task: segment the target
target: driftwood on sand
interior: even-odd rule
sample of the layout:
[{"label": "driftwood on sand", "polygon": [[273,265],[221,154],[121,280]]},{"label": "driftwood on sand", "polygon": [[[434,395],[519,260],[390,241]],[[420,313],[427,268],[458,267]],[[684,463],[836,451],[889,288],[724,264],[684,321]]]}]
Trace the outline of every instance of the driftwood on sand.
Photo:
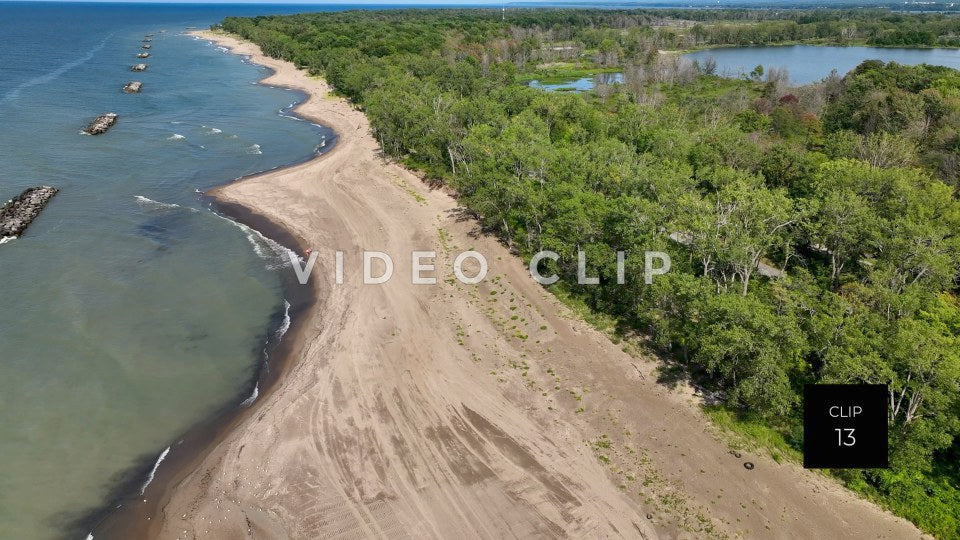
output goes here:
[{"label": "driftwood on sand", "polygon": [[145,59],[150,57],[150,53],[144,52],[136,54],[137,58]]},{"label": "driftwood on sand", "polygon": [[118,117],[117,113],[106,113],[99,116],[92,121],[84,131],[86,133],[90,135],[99,135],[106,132],[109,129],[116,123]]},{"label": "driftwood on sand", "polygon": [[138,81],[131,81],[124,86],[123,91],[126,93],[139,93],[142,88],[142,82]]},{"label": "driftwood on sand", "polygon": [[144,63],[140,63],[131,67],[131,71],[139,72],[144,71],[148,68],[148,65]]},{"label": "driftwood on sand", "polygon": [[20,236],[41,211],[48,202],[59,190],[55,187],[42,186],[29,188],[0,207],[0,238],[7,237],[16,237]]}]

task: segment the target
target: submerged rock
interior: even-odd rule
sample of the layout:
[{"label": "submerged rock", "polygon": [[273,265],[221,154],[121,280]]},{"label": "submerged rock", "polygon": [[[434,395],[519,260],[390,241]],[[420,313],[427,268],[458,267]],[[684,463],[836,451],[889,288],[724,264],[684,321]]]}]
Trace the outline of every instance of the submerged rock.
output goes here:
[{"label": "submerged rock", "polygon": [[151,49],[152,45],[148,43],[141,45],[142,50],[143,49]]},{"label": "submerged rock", "polygon": [[131,71],[137,72],[141,72],[146,70],[148,67],[148,65],[144,63],[140,63],[131,67]]},{"label": "submerged rock", "polygon": [[142,58],[140,59],[148,58],[150,57],[150,53],[143,52],[136,54],[137,58]]},{"label": "submerged rock", "polygon": [[99,116],[92,121],[84,131],[86,133],[90,135],[98,135],[104,133],[116,123],[118,117],[117,113],[106,113]]},{"label": "submerged rock", "polygon": [[126,93],[140,93],[142,86],[142,82],[138,81],[131,81],[124,86],[123,91]]},{"label": "submerged rock", "polygon": [[20,236],[41,211],[51,198],[58,192],[58,188],[46,186],[40,186],[27,189],[18,196],[9,201],[0,208],[0,237],[16,237]]}]

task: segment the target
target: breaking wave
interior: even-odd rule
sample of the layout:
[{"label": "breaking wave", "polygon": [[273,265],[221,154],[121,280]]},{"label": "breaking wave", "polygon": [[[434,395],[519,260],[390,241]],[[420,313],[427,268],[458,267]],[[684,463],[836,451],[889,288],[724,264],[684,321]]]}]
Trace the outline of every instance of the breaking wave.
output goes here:
[{"label": "breaking wave", "polygon": [[158,201],[139,195],[135,195],[134,198],[141,207],[156,210],[166,210],[183,209],[188,210],[191,212],[198,212],[198,210],[194,208],[184,207],[175,203],[166,203]]},{"label": "breaking wave", "polygon": [[260,258],[268,261],[266,268],[270,270],[275,270],[291,266],[290,258],[290,254],[299,259],[299,256],[294,251],[267,237],[258,231],[242,223],[216,213],[213,214],[243,231],[254,251]]},{"label": "breaking wave", "polygon": [[165,203],[153,200],[143,196],[139,195],[135,195],[134,197],[137,202],[142,206],[157,208],[169,209],[176,208],[180,208],[180,205],[173,203]]},{"label": "breaking wave", "polygon": [[185,136],[177,133],[174,133],[174,134],[167,138],[167,140],[171,141],[182,140],[186,138]]},{"label": "breaking wave", "polygon": [[259,144],[254,144],[249,147],[248,146],[247,152],[248,154],[259,155],[263,153]]},{"label": "breaking wave", "polygon": [[146,489],[153,480],[156,472],[161,464],[164,460],[170,451],[169,445],[159,456],[153,467],[148,475],[147,479],[141,488],[140,493],[142,495],[144,494]]},{"label": "breaking wave", "polygon": [[254,388],[252,394],[247,398],[239,405],[242,407],[248,407],[254,403],[258,397],[259,393],[259,383],[257,383]]},{"label": "breaking wave", "polygon": [[316,146],[315,145],[314,152],[316,154],[322,154],[327,145],[327,140],[325,136],[322,136],[321,139],[320,143]]},{"label": "breaking wave", "polygon": [[13,236],[3,236],[5,237],[0,237],[0,245],[16,240],[17,237]]},{"label": "breaking wave", "polygon": [[280,326],[276,332],[276,336],[278,341],[280,341],[289,329],[291,324],[290,309],[291,305],[288,300],[284,300],[284,314],[283,319]]}]

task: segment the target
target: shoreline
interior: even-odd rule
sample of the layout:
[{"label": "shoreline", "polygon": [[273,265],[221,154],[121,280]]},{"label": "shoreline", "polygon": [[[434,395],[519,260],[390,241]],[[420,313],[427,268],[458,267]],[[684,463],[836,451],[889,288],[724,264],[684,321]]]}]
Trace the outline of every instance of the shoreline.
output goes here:
[{"label": "shoreline", "polygon": [[[315,281],[305,288],[289,279],[282,279],[283,301],[288,302],[289,328],[278,338],[274,336],[283,325],[271,320],[263,350],[265,356],[255,368],[251,378],[236,395],[206,418],[202,419],[172,441],[166,449],[158,449],[158,454],[126,471],[124,478],[100,508],[86,514],[71,529],[80,534],[89,534],[97,540],[104,538],[133,538],[143,531],[145,523],[153,520],[170,494],[170,490],[202,461],[204,457],[242,421],[257,411],[258,405],[268,398],[290,368],[297,347],[301,340],[307,316],[317,302],[320,294]],[[241,205],[218,200],[210,195],[211,206],[224,217],[246,226],[287,248],[303,252],[303,243],[281,226]],[[257,398],[246,404],[256,390]]]},{"label": "shoreline", "polygon": [[683,55],[696,52],[727,49],[749,49],[802,46],[821,47],[852,48],[891,49],[916,50],[929,50],[960,51],[960,46],[946,46],[942,45],[924,46],[888,45],[873,45],[865,43],[854,43],[806,42],[801,40],[762,44],[749,44],[745,45],[729,44],[718,44],[702,45],[686,49],[664,49],[657,51],[663,54],[678,54]]},{"label": "shoreline", "polygon": [[[749,536],[771,529],[792,535],[916,537],[914,527],[814,474],[763,456],[748,456],[758,467],[748,472],[704,422],[691,394],[661,386],[653,359],[632,356],[565,309],[556,298],[529,278],[528,269],[496,239],[480,233],[474,221],[461,218],[456,202],[442,190],[428,189],[413,172],[382,160],[365,116],[341,98],[330,98],[328,85],[285,62],[264,56],[255,45],[225,34],[194,33],[276,71],[259,83],[305,91],[310,96],[293,111],[338,133],[333,150],[304,163],[237,180],[207,192],[222,204],[249,209],[321,252],[322,276],[334,250],[389,249],[397,252],[434,247],[439,276],[451,265],[449,252],[467,246],[489,255],[492,277],[474,287],[445,282],[422,288],[395,281],[388,287],[332,287],[317,296],[294,336],[284,341],[291,353],[282,375],[248,412],[242,411],[194,459],[178,465],[168,456],[169,477],[155,479],[154,512],[128,523],[128,537],[196,538],[315,537],[336,533],[381,537],[408,532],[420,537],[607,536],[706,536],[714,530]],[[519,338],[508,325],[519,319],[531,336]],[[353,265],[346,269],[345,283],[355,284],[360,273]],[[642,460],[617,450],[638,447]],[[769,493],[778,493],[777,503],[765,508]],[[600,434],[608,450],[598,459]]]},{"label": "shoreline", "polygon": [[[307,286],[300,285],[288,272],[281,275],[282,300],[290,304],[286,311],[291,324],[279,338],[274,337],[281,326],[271,323],[264,346],[264,359],[257,365],[249,382],[232,398],[209,416],[197,422],[148,461],[142,461],[124,473],[124,477],[101,507],[86,514],[70,529],[96,539],[135,537],[159,515],[163,504],[169,499],[172,488],[190,472],[242,421],[254,413],[276,388],[290,368],[302,339],[308,315],[321,298],[317,280],[311,280]],[[334,137],[327,139],[322,151],[289,164],[229,180],[204,191],[200,198],[209,202],[211,211],[255,231],[261,235],[299,254],[304,252],[306,244],[303,239],[255,209],[219,196],[221,190],[231,185],[322,159],[336,150],[339,134],[331,127]],[[301,120],[327,127],[317,120],[299,114],[298,109],[312,97],[306,89],[268,84],[263,82],[275,75],[277,70],[257,63],[270,71],[257,84],[299,92],[301,98],[288,112]],[[190,30],[188,34],[212,43],[217,42],[197,34],[207,31]],[[255,393],[257,398],[247,403]]]}]

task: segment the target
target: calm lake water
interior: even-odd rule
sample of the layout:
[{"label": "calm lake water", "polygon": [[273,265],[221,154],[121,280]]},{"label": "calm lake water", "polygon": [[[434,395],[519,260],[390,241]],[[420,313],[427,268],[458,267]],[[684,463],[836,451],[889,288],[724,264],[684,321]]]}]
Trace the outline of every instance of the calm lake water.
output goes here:
[{"label": "calm lake water", "polygon": [[834,68],[842,76],[865,60],[876,59],[887,62],[892,61],[907,65],[926,64],[945,66],[960,69],[960,49],[906,49],[863,47],[845,47],[797,45],[790,46],[726,48],[704,50],[686,54],[685,58],[702,62],[711,57],[717,61],[717,74],[734,78],[750,72],[758,65],[763,65],[766,70],[772,67],[788,69],[792,84],[805,84],[818,81],[829,75]]},{"label": "calm lake water", "polygon": [[[210,210],[197,192],[239,177],[309,158],[323,141],[334,143],[330,130],[293,118],[288,111],[301,94],[254,84],[269,72],[210,44],[183,34],[185,26],[205,27],[227,16],[292,10],[270,6],[75,5],[0,3],[0,200],[5,201],[30,186],[45,184],[62,189],[23,236],[0,246],[0,539],[62,538],[85,513],[105,503],[104,497],[121,481],[147,482],[146,472],[166,447],[177,453],[176,436],[226,404],[243,400],[263,359],[264,345],[284,323],[285,305],[280,277],[286,254],[282,248]],[[120,114],[118,124],[105,135],[94,137],[79,133],[94,116],[111,110]],[[148,71],[135,74],[129,71],[145,33],[154,33]],[[143,94],[122,94],[121,87],[133,78],[144,82]]]},{"label": "calm lake water", "polygon": [[597,84],[618,84],[624,82],[624,77],[623,73],[599,73],[588,77],[569,79],[558,82],[544,83],[538,80],[534,80],[529,83],[529,86],[549,91],[563,91],[584,92],[592,90]]}]

